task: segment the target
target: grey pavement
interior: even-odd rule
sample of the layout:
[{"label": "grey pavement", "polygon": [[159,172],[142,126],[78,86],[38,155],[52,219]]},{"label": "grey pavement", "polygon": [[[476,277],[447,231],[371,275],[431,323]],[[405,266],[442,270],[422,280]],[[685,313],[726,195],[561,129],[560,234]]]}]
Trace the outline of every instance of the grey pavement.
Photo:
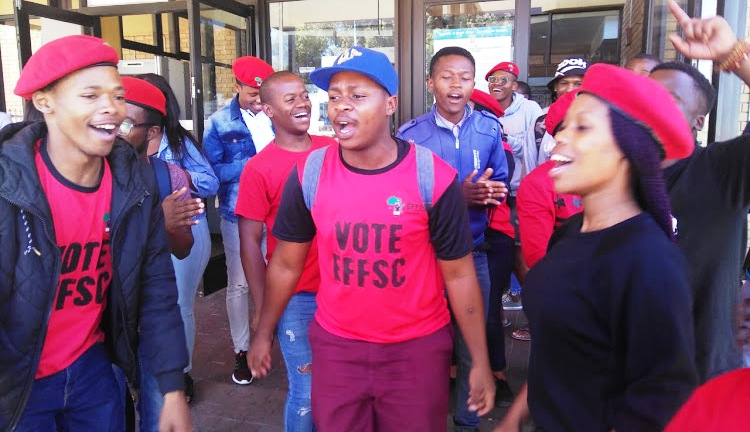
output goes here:
[{"label": "grey pavement", "polygon": [[[287,385],[286,372],[277,344],[274,348],[272,369],[267,377],[246,386],[237,385],[231,380],[234,358],[225,305],[225,289],[204,297],[196,297],[195,308],[196,330],[196,344],[191,375],[195,379],[196,400],[190,405],[195,431],[202,432],[283,432],[283,411]],[[526,377],[528,363],[529,343],[510,339],[510,332],[526,322],[521,311],[506,312],[513,324],[506,331],[506,351],[509,366],[507,371],[509,383],[514,392],[518,391]],[[502,409],[495,409],[482,419],[480,427],[481,432],[490,431],[506,411]],[[451,431],[451,422],[447,419]]]}]

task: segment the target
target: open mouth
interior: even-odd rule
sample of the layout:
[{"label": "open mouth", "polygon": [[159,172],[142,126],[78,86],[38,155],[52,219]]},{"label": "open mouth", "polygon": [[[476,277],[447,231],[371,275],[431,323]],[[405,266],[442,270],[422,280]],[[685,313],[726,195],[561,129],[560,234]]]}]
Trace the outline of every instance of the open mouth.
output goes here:
[{"label": "open mouth", "polygon": [[554,162],[555,162],[556,167],[561,167],[569,164],[573,162],[573,159],[564,155],[560,154],[554,154],[549,158]]},{"label": "open mouth", "polygon": [[119,126],[113,123],[105,123],[103,124],[91,125],[90,128],[94,130],[98,134],[103,136],[107,138],[114,137],[117,130]]},{"label": "open mouth", "polygon": [[352,135],[354,131],[354,126],[353,122],[347,119],[343,119],[341,120],[337,120],[333,122],[334,128],[336,133],[339,138],[344,138],[348,137]]},{"label": "open mouth", "polygon": [[309,119],[310,117],[310,113],[305,111],[297,113],[296,113],[291,116],[296,119]]},{"label": "open mouth", "polygon": [[455,102],[461,102],[463,99],[463,94],[459,93],[449,93],[447,96],[448,100]]},{"label": "open mouth", "polygon": [[573,161],[573,159],[567,156],[560,154],[551,154],[550,160],[554,162],[555,166],[550,170],[549,175],[553,177],[559,174],[567,168]]}]

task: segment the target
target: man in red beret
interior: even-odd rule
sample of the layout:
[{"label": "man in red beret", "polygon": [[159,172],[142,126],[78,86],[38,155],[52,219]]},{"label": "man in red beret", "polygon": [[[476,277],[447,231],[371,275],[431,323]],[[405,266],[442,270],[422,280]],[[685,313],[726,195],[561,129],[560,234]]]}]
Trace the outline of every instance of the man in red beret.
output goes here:
[{"label": "man in red beret", "polygon": [[[166,112],[166,98],[159,88],[144,80],[132,77],[122,77],[125,92],[126,108],[126,116],[117,133],[122,138],[135,148],[140,158],[151,165],[156,178],[164,213],[167,239],[171,251],[179,260],[189,256],[194,240],[191,227],[199,222],[190,218],[203,212],[204,206],[200,198],[191,198],[189,191],[189,182],[183,170],[178,166],[147,155],[147,151],[150,141],[160,141],[162,126]],[[140,388],[138,404],[139,429],[145,431],[158,430],[159,414],[163,405],[163,397],[159,391],[156,379],[146,366],[148,360],[140,353]],[[186,373],[186,393],[189,387]],[[188,351],[193,351],[189,346]]]},{"label": "man in red beret", "polygon": [[[698,145],[688,158],[667,160],[662,164],[674,215],[677,220],[677,243],[688,259],[694,302],[695,335],[698,372],[702,383],[730,370],[743,367],[742,351],[735,343],[734,311],[738,301],[738,294],[740,267],[745,250],[745,223],[750,205],[750,137],[740,136],[729,141],[708,144],[705,148]],[[716,66],[726,72],[733,73],[750,85],[749,43],[738,39],[728,23],[720,16],[704,19],[690,18],[675,2],[670,2],[669,8],[682,28],[685,39],[673,34],[670,39],[678,51],[690,58],[712,60]],[[659,82],[673,94],[685,117],[695,133],[703,128],[706,116],[713,106],[716,95],[712,85],[697,69],[686,63],[668,62],[656,66],[649,76]]]},{"label": "man in red beret", "polygon": [[3,251],[0,261],[0,365],[0,429],[19,431],[62,430],[89,431],[123,431],[124,425],[123,397],[118,388],[112,366],[113,362],[135,383],[138,343],[147,358],[153,359],[151,368],[165,399],[160,421],[160,431],[191,431],[191,422],[184,396],[182,370],[188,362],[174,278],[154,176],[147,164],[141,163],[131,146],[115,138],[126,113],[124,89],[116,68],[118,54],[101,39],[81,35],[61,38],[43,46],[27,61],[14,92],[30,100],[45,118],[42,122],[13,124],[0,132],[0,235]]},{"label": "man in red beret", "polygon": [[[534,127],[536,119],[542,115],[542,109],[537,103],[524,97],[516,92],[518,87],[517,80],[520,72],[518,66],[512,62],[501,62],[488,71],[485,78],[488,82],[490,94],[497,99],[505,112],[504,116],[500,117],[505,139],[512,149],[515,168],[510,181],[510,192],[507,202],[511,210],[511,221],[517,228],[516,205],[516,195],[522,178],[537,166],[537,149],[534,134]],[[514,277],[509,290],[502,298],[504,310],[518,310],[522,309],[521,298],[521,286]],[[516,242],[520,242],[520,238],[516,234]]]},{"label": "man in red beret", "polygon": [[[226,261],[228,283],[226,293],[227,311],[235,354],[235,362],[232,380],[239,385],[249,385],[253,378],[247,365],[246,356],[250,340],[250,327],[248,288],[241,261],[238,221],[235,211],[241,174],[246,162],[266,146],[274,137],[271,121],[263,111],[260,96],[260,87],[264,80],[274,72],[270,65],[257,57],[245,56],[237,59],[233,65],[237,94],[228,105],[215,112],[209,119],[203,135],[203,149],[220,182],[218,194],[221,220],[220,224]],[[259,287],[253,287],[253,298],[260,298],[260,294],[254,291]],[[257,321],[258,314],[254,315],[252,328]],[[265,255],[265,234],[263,241]]]}]

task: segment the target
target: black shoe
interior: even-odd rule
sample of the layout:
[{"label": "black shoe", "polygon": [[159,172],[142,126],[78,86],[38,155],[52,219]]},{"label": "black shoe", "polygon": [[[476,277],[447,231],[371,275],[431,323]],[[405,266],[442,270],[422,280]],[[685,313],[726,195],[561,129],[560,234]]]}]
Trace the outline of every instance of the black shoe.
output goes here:
[{"label": "black shoe", "polygon": [[188,373],[184,373],[185,393],[186,401],[189,405],[194,399],[194,382],[192,378]]},{"label": "black shoe", "polygon": [[496,385],[495,406],[501,408],[506,408],[510,407],[514,399],[514,395],[508,384],[506,380],[495,378]]},{"label": "black shoe", "polygon": [[232,380],[236,383],[242,385],[249,385],[253,381],[253,377],[251,372],[248,366],[246,357],[247,353],[246,351],[241,351],[235,355],[235,360],[234,371],[232,376]]}]

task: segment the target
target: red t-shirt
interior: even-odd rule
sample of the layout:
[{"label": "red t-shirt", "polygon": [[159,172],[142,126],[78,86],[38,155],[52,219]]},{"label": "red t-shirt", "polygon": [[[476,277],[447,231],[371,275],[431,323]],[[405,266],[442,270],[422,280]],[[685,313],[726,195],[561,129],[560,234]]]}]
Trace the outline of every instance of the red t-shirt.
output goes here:
[{"label": "red t-shirt", "polygon": [[103,158],[103,173],[99,186],[89,188],[76,185],[67,180],[54,168],[43,145],[36,155],[35,161],[41,184],[49,203],[53,220],[56,240],[61,253],[61,272],[49,322],[36,379],[51,375],[68,367],[91,346],[104,340],[104,334],[100,327],[101,317],[106,306],[107,294],[111,281],[112,269],[109,240],[109,224],[112,189],[111,171],[107,161]]},{"label": "red t-shirt", "polygon": [[361,170],[344,164],[340,156],[338,147],[328,147],[322,167],[315,201],[310,212],[305,206],[301,188],[302,169],[295,182],[287,184],[274,232],[278,237],[288,241],[307,241],[314,233],[318,242],[321,283],[317,298],[318,309],[314,318],[326,331],[344,338],[379,343],[394,343],[419,338],[435,332],[450,322],[444,290],[444,283],[437,259],[457,259],[471,252],[472,243],[465,203],[453,169],[433,154],[434,168],[433,208],[426,212],[419,190],[414,144],[398,141],[399,157],[392,165],[378,170]]},{"label": "red t-shirt", "polygon": [[709,431],[732,432],[744,432],[750,429],[750,369],[746,368],[729,372],[711,380],[697,389],[668,425],[664,432],[705,432]]},{"label": "red t-shirt", "polygon": [[[512,238],[516,237],[515,229],[510,219],[511,215],[511,211],[505,198],[498,206],[488,208],[488,228],[498,231]],[[511,162],[511,166],[509,166],[509,173],[508,178],[511,178],[515,167],[512,165],[513,157],[512,149],[506,141],[503,141],[503,149],[506,156],[506,160]]]},{"label": "red t-shirt", "polygon": [[[247,162],[240,177],[239,190],[235,211],[236,215],[252,220],[264,222],[268,228],[267,243],[267,260],[270,260],[279,240],[272,233],[274,224],[278,211],[284,186],[293,168],[298,164],[304,164],[307,157],[312,151],[325,146],[338,144],[333,138],[322,136],[311,135],[312,141],[310,149],[302,152],[295,152],[283,149],[275,144],[275,140]],[[303,272],[297,285],[296,292],[317,292],[320,284],[317,245],[313,239]]]},{"label": "red t-shirt", "polygon": [[581,200],[577,195],[563,194],[556,193],[549,172],[556,164],[552,161],[548,161],[533,170],[522,180],[517,193],[517,210],[522,252],[526,264],[531,268],[546,254],[549,241],[555,228],[559,227],[565,220],[583,210]]},{"label": "red t-shirt", "polygon": [[506,200],[503,200],[500,204],[489,209],[489,220],[488,227],[496,231],[498,231],[506,235],[511,238],[515,238],[515,230],[510,220],[511,212]]}]

